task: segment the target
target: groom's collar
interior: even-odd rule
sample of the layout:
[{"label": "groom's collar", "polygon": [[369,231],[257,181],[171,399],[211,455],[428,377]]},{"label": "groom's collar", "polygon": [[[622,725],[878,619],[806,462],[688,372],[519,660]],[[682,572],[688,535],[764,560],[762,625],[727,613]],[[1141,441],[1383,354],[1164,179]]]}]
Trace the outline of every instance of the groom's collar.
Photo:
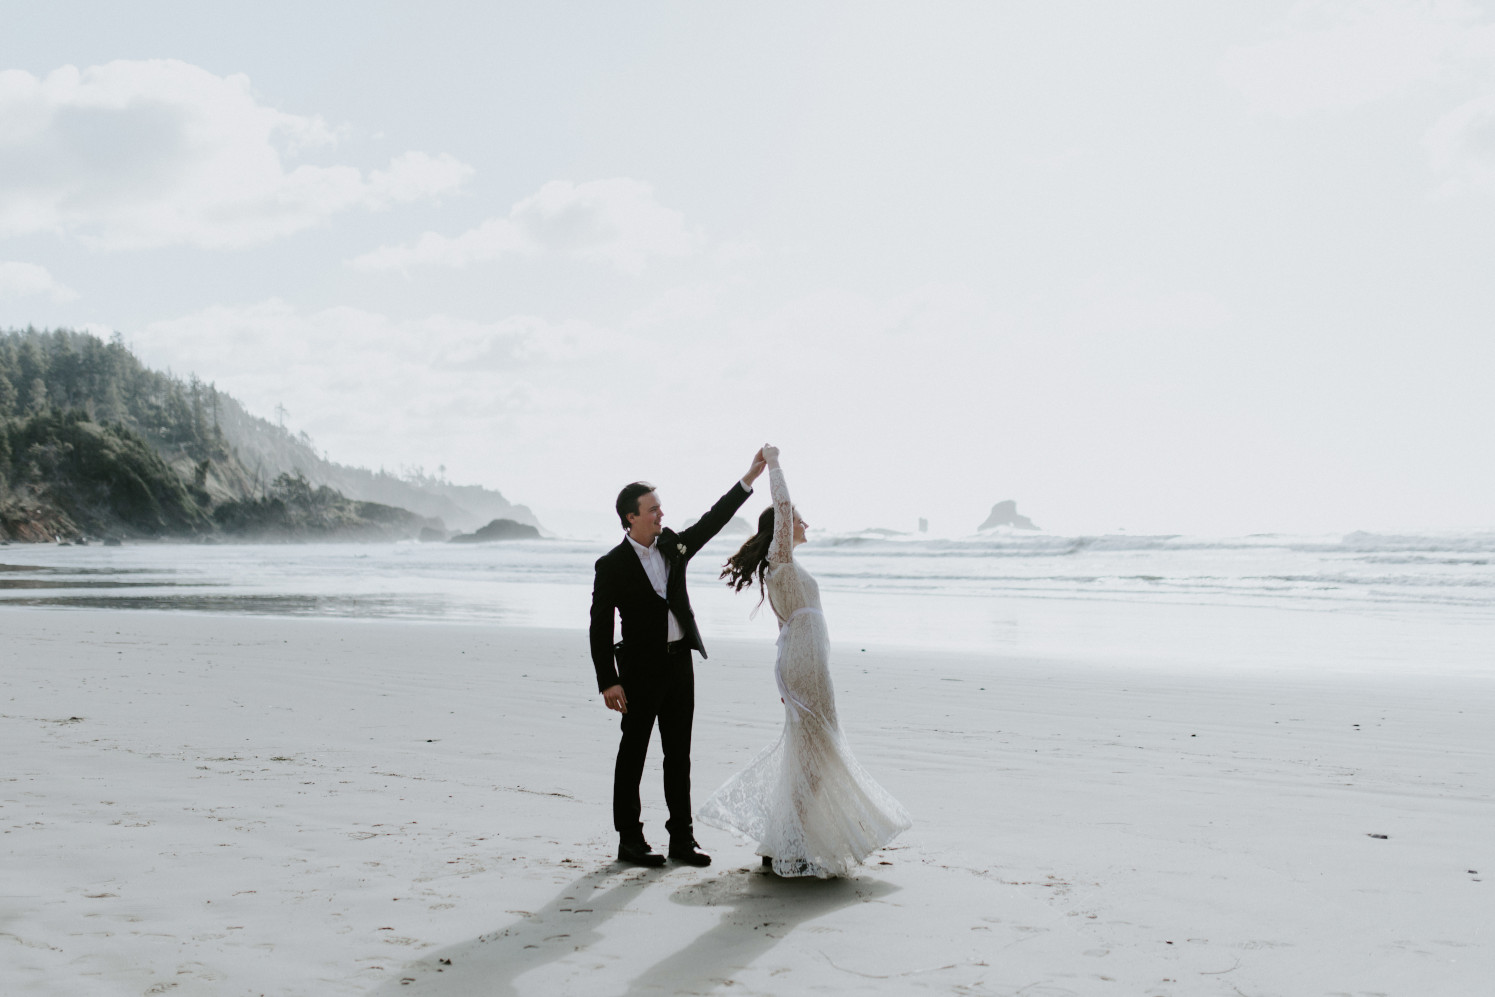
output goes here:
[{"label": "groom's collar", "polygon": [[658,542],[658,537],[656,537],[654,542],[647,546],[641,544],[632,537],[631,534],[625,532],[624,539],[629,544],[640,554],[645,554],[656,549]]}]

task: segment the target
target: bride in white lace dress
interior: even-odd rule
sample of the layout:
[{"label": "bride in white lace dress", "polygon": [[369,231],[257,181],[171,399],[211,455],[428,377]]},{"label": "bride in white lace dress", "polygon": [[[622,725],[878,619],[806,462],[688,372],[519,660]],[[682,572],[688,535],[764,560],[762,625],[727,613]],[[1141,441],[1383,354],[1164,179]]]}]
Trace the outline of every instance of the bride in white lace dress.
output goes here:
[{"label": "bride in white lace dress", "polygon": [[700,821],[743,834],[758,843],[757,851],[779,876],[838,877],[911,825],[909,815],[856,761],[840,729],[828,664],[829,638],[816,581],[793,557],[793,546],[804,541],[805,524],[793,510],[776,448],[765,446],[773,504],[760,518],[758,531],[727,564],[722,574],[738,592],[756,576],[780,624],[775,673],[786,719],[780,737],[712,795],[697,813]]}]

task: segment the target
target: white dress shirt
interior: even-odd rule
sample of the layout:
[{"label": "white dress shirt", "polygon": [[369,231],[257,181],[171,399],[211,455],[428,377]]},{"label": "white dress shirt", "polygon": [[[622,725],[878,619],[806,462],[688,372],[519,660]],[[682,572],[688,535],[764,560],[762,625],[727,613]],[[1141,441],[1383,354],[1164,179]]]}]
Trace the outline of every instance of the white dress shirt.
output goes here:
[{"label": "white dress shirt", "polygon": [[[667,598],[667,588],[670,566],[658,549],[657,539],[647,547],[634,540],[631,535],[625,534],[626,538],[637,554],[654,590],[662,599]],[[667,641],[672,642],[683,639],[683,631],[673,611],[667,610]]]}]

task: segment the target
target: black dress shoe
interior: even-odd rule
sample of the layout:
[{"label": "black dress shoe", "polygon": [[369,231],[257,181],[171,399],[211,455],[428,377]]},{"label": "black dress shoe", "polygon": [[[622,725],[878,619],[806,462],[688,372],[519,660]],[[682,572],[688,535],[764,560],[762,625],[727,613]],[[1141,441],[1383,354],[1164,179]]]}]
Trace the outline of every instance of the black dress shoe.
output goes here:
[{"label": "black dress shoe", "polygon": [[621,841],[619,847],[618,861],[626,863],[648,867],[659,867],[665,864],[665,856],[653,851],[646,841]]},{"label": "black dress shoe", "polygon": [[698,843],[692,838],[676,843],[672,842],[669,852],[669,856],[672,860],[686,864],[701,867],[709,866],[711,860],[710,856],[700,851]]},{"label": "black dress shoe", "polygon": [[772,857],[766,855],[762,856],[762,860],[761,864],[763,868],[772,869],[773,861]]}]

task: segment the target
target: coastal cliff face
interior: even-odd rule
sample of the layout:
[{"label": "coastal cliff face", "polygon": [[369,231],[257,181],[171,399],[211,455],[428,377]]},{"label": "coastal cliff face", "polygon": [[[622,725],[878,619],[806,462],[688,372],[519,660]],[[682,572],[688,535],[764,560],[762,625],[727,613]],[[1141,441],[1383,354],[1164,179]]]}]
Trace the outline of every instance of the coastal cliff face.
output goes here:
[{"label": "coastal cliff face", "polygon": [[247,475],[267,481],[282,473],[302,476],[313,485],[330,487],[351,499],[404,508],[427,518],[438,518],[455,530],[476,529],[500,517],[537,527],[541,526],[529,508],[509,502],[500,492],[478,486],[458,485],[419,469],[400,474],[348,466],[327,459],[304,434],[294,434],[269,421],[253,416],[230,396],[218,394],[217,424],[225,443]]},{"label": "coastal cliff face", "polygon": [[82,536],[82,532],[74,521],[58,508],[38,499],[30,489],[23,489],[18,493],[12,493],[7,500],[0,500],[0,542],[15,541],[33,543],[42,543],[76,539]]},{"label": "coastal cliff face", "polygon": [[280,475],[263,497],[221,503],[213,512],[214,522],[225,531],[241,538],[263,541],[288,541],[330,538],[376,541],[417,538],[423,531],[444,529],[439,519],[428,519],[404,509],[375,503],[353,500],[326,486],[314,486],[300,475]]},{"label": "coastal cliff face", "polygon": [[205,505],[140,436],[118,425],[104,425],[91,421],[82,410],[60,411],[49,408],[23,420],[9,421],[0,429],[0,451],[9,457],[0,468],[7,484],[0,496],[0,518],[10,539],[31,539],[39,531],[51,533],[43,539],[75,539],[86,531],[98,535],[193,536],[211,527]]},{"label": "coastal cliff face", "polygon": [[404,539],[447,528],[439,516],[450,515],[457,525],[485,523],[496,514],[537,527],[530,510],[510,504],[499,493],[418,475],[409,479],[335,464],[316,454],[310,440],[248,414],[236,400],[194,377],[186,381],[145,368],[116,335],[108,344],[87,333],[29,330],[0,332],[0,541],[47,542],[85,537],[201,539],[219,535],[245,539]]}]

